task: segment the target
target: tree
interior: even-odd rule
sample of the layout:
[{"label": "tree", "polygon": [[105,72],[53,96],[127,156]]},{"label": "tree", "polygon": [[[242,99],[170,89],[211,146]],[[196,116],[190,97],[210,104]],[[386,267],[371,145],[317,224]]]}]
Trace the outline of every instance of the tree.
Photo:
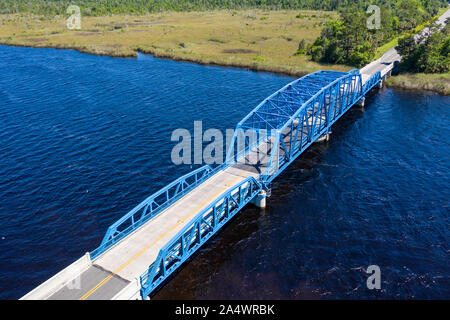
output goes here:
[{"label": "tree", "polygon": [[431,35],[427,37],[424,35],[415,39],[413,35],[410,35],[400,38],[396,49],[402,56],[402,60],[400,64],[400,68],[405,71],[415,73],[419,72],[430,73],[441,73],[450,71],[450,42],[449,27],[447,26],[441,30],[435,25],[431,27]]}]

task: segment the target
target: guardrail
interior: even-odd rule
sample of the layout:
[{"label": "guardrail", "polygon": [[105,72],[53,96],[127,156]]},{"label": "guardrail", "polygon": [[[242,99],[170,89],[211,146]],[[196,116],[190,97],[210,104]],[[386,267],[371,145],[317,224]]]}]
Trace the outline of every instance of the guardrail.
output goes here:
[{"label": "guardrail", "polygon": [[360,97],[364,97],[365,94],[369,91],[377,84],[381,81],[381,72],[379,71],[377,71],[369,77],[362,87],[362,96]]},{"label": "guardrail", "polygon": [[220,167],[213,169],[208,164],[179,178],[152,195],[146,199],[133,209],[109,227],[99,247],[92,251],[90,254],[92,260],[96,258],[117,243],[162,211],[213,175]]},{"label": "guardrail", "polygon": [[251,176],[226,191],[207,207],[198,213],[195,218],[178,233],[161,249],[157,257],[144,274],[140,276],[141,290],[142,299],[146,298],[149,294],[171,274],[227,222],[245,205],[256,196],[261,189],[261,185]]}]

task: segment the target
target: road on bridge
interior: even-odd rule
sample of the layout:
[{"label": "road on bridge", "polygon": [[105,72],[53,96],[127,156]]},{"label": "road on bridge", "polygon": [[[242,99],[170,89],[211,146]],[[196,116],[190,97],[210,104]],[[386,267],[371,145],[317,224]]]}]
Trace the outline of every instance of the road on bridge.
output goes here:
[{"label": "road on bridge", "polygon": [[115,295],[147,270],[150,262],[154,261],[163,245],[181,230],[200,211],[227,189],[240,182],[250,176],[256,176],[256,173],[242,170],[232,166],[223,171],[220,171],[161,213],[148,222],[132,234],[97,258],[91,266],[73,281],[48,298],[52,300],[73,300],[80,299],[105,300],[112,299]]}]

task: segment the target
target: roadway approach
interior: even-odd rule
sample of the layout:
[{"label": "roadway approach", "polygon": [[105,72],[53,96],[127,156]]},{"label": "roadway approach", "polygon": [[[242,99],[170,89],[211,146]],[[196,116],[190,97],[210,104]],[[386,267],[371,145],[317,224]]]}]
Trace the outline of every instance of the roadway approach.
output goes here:
[{"label": "roadway approach", "polygon": [[[216,167],[204,166],[181,177],[152,195],[109,227],[100,246],[82,257],[25,295],[20,299],[85,300],[148,299],[157,288],[164,284],[173,272],[177,269],[249,202],[263,208],[272,181],[293,161],[313,143],[329,138],[332,126],[346,111],[356,104],[364,106],[364,97],[373,87],[381,87],[383,80],[390,75],[399,56],[391,51],[360,70],[355,69],[349,72],[320,71],[307,75],[288,84],[264,100],[243,119],[238,123],[225,163]],[[239,139],[242,132],[250,132],[255,137]]]},{"label": "roadway approach", "polygon": [[[401,60],[401,57],[394,47],[383,54],[383,56],[369,64],[360,70],[364,82],[373,74],[378,71],[383,71],[388,66],[396,62]],[[436,24],[439,29],[442,29],[446,25],[447,21],[450,17],[450,9],[436,19]],[[426,27],[419,33],[414,36],[416,42],[420,41],[420,37],[423,36],[428,37],[431,33],[430,27]]]}]

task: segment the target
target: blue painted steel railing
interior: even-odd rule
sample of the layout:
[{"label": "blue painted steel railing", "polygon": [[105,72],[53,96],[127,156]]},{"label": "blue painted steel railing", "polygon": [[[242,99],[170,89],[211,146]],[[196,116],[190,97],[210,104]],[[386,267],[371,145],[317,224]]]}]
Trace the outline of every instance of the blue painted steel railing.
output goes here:
[{"label": "blue painted steel railing", "polygon": [[[260,131],[265,131],[265,142],[270,144],[269,153],[269,159],[266,164],[266,168],[260,177],[261,182],[266,185],[272,181],[279,173],[311,144],[324,134],[329,132],[332,125],[354,104],[364,95],[360,71],[355,69],[349,72],[321,71],[305,76],[290,83],[267,98],[253,110],[238,124],[230,147],[227,153],[226,163],[237,162],[248,153],[251,148],[255,147],[255,143],[250,144],[241,150],[237,147],[239,130],[253,130],[258,135]],[[368,89],[374,86],[379,80],[376,75],[368,79],[371,81],[364,88]],[[255,141],[257,146],[261,143],[259,135]]]},{"label": "blue painted steel railing", "polygon": [[250,177],[229,189],[216,199],[207,207],[197,214],[188,225],[187,225],[160,250],[159,254],[154,262],[140,278],[141,286],[141,294],[143,298],[147,297],[151,292],[169,276],[201,246],[227,222],[243,207],[258,194],[261,189],[261,185],[252,177]]},{"label": "blue painted steel railing", "polygon": [[348,73],[336,79],[323,87],[311,97],[277,130],[266,171],[262,174],[261,179],[264,183],[269,183],[306,149],[321,136],[329,132],[332,125],[352,106],[361,98],[362,83],[360,74],[358,70],[353,70]]},{"label": "blue painted steel railing", "polygon": [[[237,125],[232,142],[228,149],[224,168],[233,165],[248,154],[253,148],[270,141],[270,158],[265,172],[260,175],[257,180],[251,177],[228,190],[203,210],[169,242],[161,249],[157,258],[140,278],[142,298],[146,297],[184,262],[204,243],[264,188],[310,145],[324,134],[328,133],[332,125],[352,106],[380,81],[380,72],[373,74],[363,86],[360,71],[355,69],[349,72],[320,71],[295,80],[267,98]],[[257,135],[255,140],[244,138],[245,148],[238,147],[238,135],[245,131]]]},{"label": "blue painted steel railing", "polygon": [[164,210],[176,201],[213,175],[217,169],[212,169],[210,166],[206,165],[183,176],[174,181],[149,197],[109,227],[99,247],[94,250],[90,253],[91,259],[95,259],[104,252],[118,242],[130,234],[135,230]]},{"label": "blue painted steel railing", "polygon": [[378,71],[377,72],[371,75],[364,84],[362,88],[362,96],[364,96],[368,92],[376,85],[380,82],[381,78],[381,73],[382,72]]}]

